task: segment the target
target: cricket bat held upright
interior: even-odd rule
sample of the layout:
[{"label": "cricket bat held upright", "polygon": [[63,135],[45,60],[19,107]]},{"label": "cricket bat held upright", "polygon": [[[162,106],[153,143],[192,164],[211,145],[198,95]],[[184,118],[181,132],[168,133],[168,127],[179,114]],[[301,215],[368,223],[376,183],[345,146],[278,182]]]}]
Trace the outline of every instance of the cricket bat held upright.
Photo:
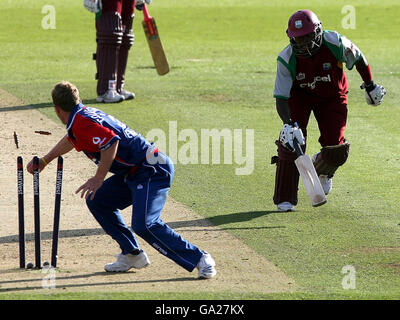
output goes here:
[{"label": "cricket bat held upright", "polygon": [[309,155],[303,153],[297,139],[294,139],[294,146],[298,157],[295,161],[296,166],[302,179],[304,185],[311,202],[314,207],[320,206],[326,203],[327,199],[321,184]]},{"label": "cricket bat held upright", "polygon": [[142,23],[144,30],[145,34],[156,69],[159,75],[164,75],[168,73],[170,69],[159,35],[155,20],[154,18],[150,16],[147,8],[144,4],[143,9],[144,19]]}]

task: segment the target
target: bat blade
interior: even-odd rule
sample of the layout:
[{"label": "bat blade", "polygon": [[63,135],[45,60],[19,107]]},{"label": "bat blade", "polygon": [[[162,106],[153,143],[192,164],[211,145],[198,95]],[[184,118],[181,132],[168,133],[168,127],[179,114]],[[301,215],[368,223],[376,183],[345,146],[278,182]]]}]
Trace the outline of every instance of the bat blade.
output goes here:
[{"label": "bat blade", "polygon": [[327,199],[319,179],[316,172],[313,164],[310,158],[306,153],[300,156],[294,161],[299,172],[306,190],[311,202],[314,207],[320,206],[326,203]]},{"label": "bat blade", "polygon": [[170,69],[169,64],[162,45],[155,20],[153,17],[149,16],[146,6],[145,5],[143,9],[144,15],[144,19],[142,23],[145,34],[149,47],[155,67],[159,75],[164,75],[168,73]]}]

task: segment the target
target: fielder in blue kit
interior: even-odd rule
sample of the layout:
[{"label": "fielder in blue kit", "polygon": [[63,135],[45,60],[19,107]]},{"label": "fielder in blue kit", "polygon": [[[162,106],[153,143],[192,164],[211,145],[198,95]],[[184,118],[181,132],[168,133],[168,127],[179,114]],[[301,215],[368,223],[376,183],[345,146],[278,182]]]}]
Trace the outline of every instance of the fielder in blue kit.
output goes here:
[{"label": "fielder in blue kit", "polygon": [[[57,84],[51,93],[56,112],[61,121],[66,124],[68,133],[40,160],[40,171],[51,161],[73,149],[84,152],[98,167],[95,175],[91,178],[75,192],[86,198],[87,207],[107,234],[111,236],[120,246],[121,252],[117,257],[117,261],[105,265],[105,270],[111,272],[125,272],[132,268],[140,269],[150,264],[148,256],[139,246],[135,234],[142,238],[160,252],[191,273],[197,267],[199,278],[211,278],[216,275],[215,262],[211,255],[190,243],[161,220],[161,212],[165,204],[174,174],[174,166],[168,156],[158,150],[154,144],[150,143],[142,136],[115,118],[95,108],[87,107],[81,103],[78,90],[73,84],[64,81]],[[132,230],[125,224],[120,211],[132,205]],[[27,166],[28,172],[32,173],[32,160]],[[114,173],[109,178],[105,179],[108,172]]]}]

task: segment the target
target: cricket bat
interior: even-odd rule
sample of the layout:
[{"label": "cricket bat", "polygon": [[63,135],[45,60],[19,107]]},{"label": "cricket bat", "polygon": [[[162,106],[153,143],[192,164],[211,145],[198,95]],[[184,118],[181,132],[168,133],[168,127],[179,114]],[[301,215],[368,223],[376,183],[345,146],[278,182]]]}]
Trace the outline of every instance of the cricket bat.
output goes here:
[{"label": "cricket bat", "polygon": [[295,161],[296,166],[302,179],[304,186],[313,206],[315,207],[320,206],[326,203],[327,199],[319,179],[316,172],[313,164],[309,155],[303,153],[301,147],[296,138],[294,140],[294,147],[298,156],[298,157]]},{"label": "cricket bat", "polygon": [[145,4],[144,3],[143,9],[144,19],[142,23],[147,41],[149,46],[153,61],[154,61],[155,67],[159,75],[165,75],[170,71],[169,66],[159,35],[155,20],[153,17],[151,17]]}]

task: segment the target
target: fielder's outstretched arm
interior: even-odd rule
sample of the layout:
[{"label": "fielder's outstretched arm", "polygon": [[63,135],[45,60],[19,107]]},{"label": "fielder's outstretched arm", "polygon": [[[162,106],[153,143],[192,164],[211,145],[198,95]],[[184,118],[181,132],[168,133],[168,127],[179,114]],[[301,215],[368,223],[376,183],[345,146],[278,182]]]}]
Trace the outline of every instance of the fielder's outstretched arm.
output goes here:
[{"label": "fielder's outstretched arm", "polygon": [[[69,141],[67,137],[69,136],[65,135],[44,157],[42,157],[39,163],[39,171],[42,171],[46,165],[56,158],[57,158],[62,155],[67,153],[73,149],[73,146]],[[33,160],[31,160],[27,165],[27,170],[29,173],[33,174]]]}]

